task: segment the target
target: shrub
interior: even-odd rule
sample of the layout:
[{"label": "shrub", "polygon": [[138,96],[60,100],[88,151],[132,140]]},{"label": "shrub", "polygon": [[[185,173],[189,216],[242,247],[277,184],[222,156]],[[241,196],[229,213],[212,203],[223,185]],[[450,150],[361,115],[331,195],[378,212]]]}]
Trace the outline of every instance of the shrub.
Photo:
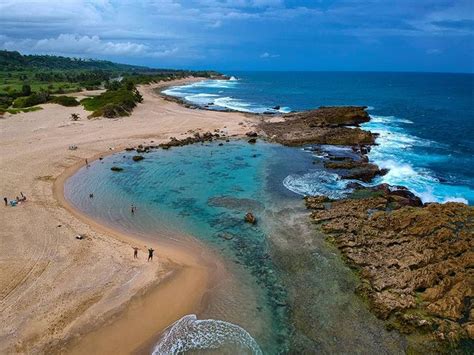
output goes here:
[{"label": "shrub", "polygon": [[62,105],[62,106],[71,107],[77,106],[80,104],[76,99],[76,98],[68,96],[54,96],[50,101],[50,102]]},{"label": "shrub", "polygon": [[93,111],[91,116],[94,117],[105,116],[103,117],[111,118],[130,115],[130,114],[137,103],[143,100],[138,91],[132,85],[132,90],[127,90],[131,86],[127,83],[126,85],[122,85],[119,90],[108,90],[100,95],[82,100],[81,102],[86,110]]},{"label": "shrub", "polygon": [[30,85],[26,84],[25,83],[22,87],[22,95],[25,96],[30,96],[31,94],[31,89]]},{"label": "shrub", "polygon": [[29,107],[39,104],[45,103],[48,101],[49,97],[49,93],[43,91],[38,93],[33,93],[33,94],[29,96],[19,97],[18,98],[14,100],[13,105],[14,108],[18,108]]}]

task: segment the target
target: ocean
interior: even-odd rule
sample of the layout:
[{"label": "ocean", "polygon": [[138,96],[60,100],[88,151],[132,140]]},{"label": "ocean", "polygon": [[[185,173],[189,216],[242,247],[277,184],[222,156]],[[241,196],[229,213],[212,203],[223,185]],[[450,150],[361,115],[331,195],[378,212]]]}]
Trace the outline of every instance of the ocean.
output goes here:
[{"label": "ocean", "polygon": [[[311,109],[320,106],[343,105],[366,105],[372,120],[361,127],[380,134],[376,145],[369,155],[369,159],[381,167],[390,169],[388,174],[375,180],[373,184],[386,183],[408,187],[425,202],[437,202],[456,201],[474,204],[474,74],[347,72],[232,72],[227,74],[232,76],[231,80],[208,80],[165,90],[166,94],[179,97],[192,103],[219,110],[231,109],[246,112],[286,112]],[[318,177],[309,174],[294,177],[288,186],[298,193],[307,194],[313,191]]]}]

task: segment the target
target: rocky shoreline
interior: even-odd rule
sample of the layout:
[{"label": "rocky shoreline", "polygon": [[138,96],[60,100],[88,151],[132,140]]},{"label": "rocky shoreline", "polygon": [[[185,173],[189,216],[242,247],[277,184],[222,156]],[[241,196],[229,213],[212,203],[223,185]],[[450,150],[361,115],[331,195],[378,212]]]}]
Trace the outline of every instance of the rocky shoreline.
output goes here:
[{"label": "rocky shoreline", "polygon": [[[474,312],[472,299],[474,295],[474,208],[460,203],[439,204],[435,203],[425,204],[406,188],[399,186],[380,185],[368,188],[356,182],[352,182],[353,193],[346,198],[339,200],[332,200],[324,196],[307,196],[305,202],[317,230],[322,232],[340,251],[346,262],[358,272],[361,282],[357,292],[369,302],[371,308],[377,316],[386,321],[387,329],[396,329],[409,337],[409,349],[417,351],[428,349],[437,351],[455,348],[459,343],[474,340]],[[311,148],[318,153],[324,153],[324,167],[337,173],[341,179],[357,180],[366,183],[388,172],[369,162],[368,154],[378,135],[358,128],[360,124],[371,120],[364,107],[325,107],[308,111],[281,115],[282,120],[274,122],[265,115],[255,131],[247,132],[248,143],[255,143],[258,137],[289,146],[315,145]],[[192,144],[229,139],[223,131],[207,132],[187,132],[191,135],[180,140],[172,136],[167,143],[129,148],[141,154],[157,148],[167,149]],[[323,145],[351,147],[349,154],[326,153]]]},{"label": "rocky shoreline", "polygon": [[[474,251],[474,208],[460,203],[426,204],[404,187],[384,185],[367,188],[357,183],[352,183],[355,192],[343,200],[332,200],[324,196],[310,196],[305,198],[306,205],[317,228],[338,248],[348,264],[356,269],[360,276],[361,282],[357,292],[369,301],[370,306],[377,316],[386,321],[387,329],[396,329],[409,337],[409,350],[422,351],[427,349],[438,351],[454,348],[464,341],[470,347],[474,338]],[[371,120],[364,107],[323,107],[315,110],[285,115],[282,122],[263,122],[260,127],[270,139],[285,145],[298,146],[309,144],[351,146],[353,154],[349,156],[326,156],[324,167],[338,173],[341,178],[369,182],[375,177],[387,173],[368,161],[367,154],[375,143],[376,135],[358,128],[359,124]]]}]

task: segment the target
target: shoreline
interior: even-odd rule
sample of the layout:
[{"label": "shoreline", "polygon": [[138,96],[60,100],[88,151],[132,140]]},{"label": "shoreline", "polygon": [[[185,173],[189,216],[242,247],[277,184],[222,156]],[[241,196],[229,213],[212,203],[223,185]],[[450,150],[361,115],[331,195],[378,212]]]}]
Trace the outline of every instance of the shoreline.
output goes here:
[{"label": "shoreline", "polygon": [[[64,182],[84,164],[84,159],[92,160],[139,144],[146,144],[150,138],[158,142],[166,142],[170,136],[187,136],[193,131],[212,131],[225,128],[229,136],[243,135],[251,121],[239,114],[227,115],[217,112],[193,111],[167,101],[152,92],[157,87],[201,80],[203,78],[190,78],[138,87],[145,101],[136,108],[130,117],[115,119],[86,120],[87,112],[80,107],[71,108],[50,104],[41,105],[44,110],[5,116],[1,121],[3,138],[0,147],[5,178],[1,184],[6,197],[22,191],[28,196],[27,202],[16,207],[5,208],[4,232],[1,241],[0,269],[3,275],[0,280],[3,291],[0,295],[1,322],[9,325],[0,330],[0,350],[19,352],[40,351],[81,353],[93,349],[109,350],[113,344],[117,353],[131,351],[146,352],[165,328],[184,315],[201,312],[205,308],[213,286],[226,271],[224,266],[215,253],[196,242],[186,248],[146,239],[146,244],[156,246],[158,262],[149,263],[133,259],[131,246],[143,243],[144,239],[139,236],[118,231],[86,216],[69,204],[63,194]],[[79,112],[82,118],[79,122],[70,122],[69,117],[71,112]],[[69,151],[66,146],[73,143],[79,147],[77,151]],[[86,235],[85,240],[79,241],[73,237],[78,234]],[[147,330],[129,325],[139,324]],[[237,124],[245,120],[247,124]]]},{"label": "shoreline", "polygon": [[[114,311],[103,320],[103,324],[98,324],[91,329],[86,331],[79,341],[73,340],[71,346],[67,346],[69,353],[76,354],[98,352],[102,353],[113,351],[117,353],[127,353],[143,347],[158,335],[176,320],[189,313],[199,313],[204,306],[205,295],[211,286],[211,273],[208,269],[212,261],[182,248],[163,244],[158,240],[147,239],[133,234],[125,233],[97,221],[73,206],[66,198],[64,194],[64,185],[67,179],[73,175],[85,165],[80,161],[65,170],[53,183],[53,192],[54,196],[62,207],[75,217],[89,225],[94,229],[111,237],[131,245],[146,244],[157,249],[156,259],[160,260],[164,259],[166,264],[173,264],[165,275],[142,289],[127,302]],[[95,161],[102,157],[123,151],[124,147],[117,147],[117,151],[107,151],[88,158],[89,163]],[[123,335],[130,333],[130,329],[141,329],[133,333],[133,340],[129,337],[117,339],[114,335],[119,334]],[[134,312],[139,313],[138,317],[132,314],[131,308],[144,308],[147,312]],[[180,298],[180,307],[176,307],[176,296],[181,293],[188,296]],[[103,342],[108,338],[113,341]],[[109,347],[112,342],[115,348]]]}]

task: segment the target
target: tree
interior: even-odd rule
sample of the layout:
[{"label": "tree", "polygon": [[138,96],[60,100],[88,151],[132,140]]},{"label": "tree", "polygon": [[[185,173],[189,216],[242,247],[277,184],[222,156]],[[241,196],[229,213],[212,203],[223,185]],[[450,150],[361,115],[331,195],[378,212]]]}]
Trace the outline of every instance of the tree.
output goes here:
[{"label": "tree", "polygon": [[22,89],[22,96],[27,96],[31,95],[31,89],[30,85],[26,84],[23,84]]},{"label": "tree", "polygon": [[79,114],[75,113],[72,113],[71,116],[71,120],[74,121],[78,121],[80,117]]}]

